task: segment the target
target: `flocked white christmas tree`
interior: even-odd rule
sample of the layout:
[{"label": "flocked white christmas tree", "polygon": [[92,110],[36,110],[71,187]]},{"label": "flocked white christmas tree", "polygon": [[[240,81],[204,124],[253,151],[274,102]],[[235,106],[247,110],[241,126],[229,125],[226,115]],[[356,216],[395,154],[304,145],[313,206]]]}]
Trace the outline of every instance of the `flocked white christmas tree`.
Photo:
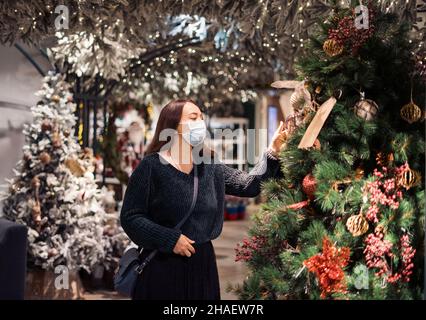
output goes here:
[{"label": "flocked white christmas tree", "polygon": [[116,215],[106,213],[103,206],[104,190],[99,189],[94,178],[94,164],[90,149],[82,150],[72,134],[76,122],[74,114],[76,106],[73,102],[67,84],[61,75],[50,73],[45,77],[42,89],[39,93],[40,101],[31,110],[33,114],[33,122],[24,128],[26,143],[23,149],[23,159],[18,162],[14,171],[16,175],[9,181],[9,189],[4,198],[3,215],[8,219],[28,226],[28,257],[30,265],[52,270],[56,265],[64,265],[70,270],[84,269],[90,273],[98,264],[108,267],[113,259],[112,255],[115,251],[113,246],[119,246],[123,237],[122,233],[111,227],[111,221],[117,219]]}]

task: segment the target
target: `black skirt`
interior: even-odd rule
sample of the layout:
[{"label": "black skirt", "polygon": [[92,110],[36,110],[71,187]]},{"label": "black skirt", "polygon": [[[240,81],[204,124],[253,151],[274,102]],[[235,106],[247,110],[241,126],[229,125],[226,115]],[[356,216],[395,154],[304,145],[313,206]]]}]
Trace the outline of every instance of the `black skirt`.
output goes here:
[{"label": "black skirt", "polygon": [[[219,280],[214,249],[210,240],[209,242],[194,245],[195,253],[190,257],[186,257],[170,253],[166,253],[158,252],[157,254],[145,268],[139,278],[134,291],[133,300],[220,300],[220,291]],[[148,250],[143,250],[141,257],[142,260],[151,252]]]}]

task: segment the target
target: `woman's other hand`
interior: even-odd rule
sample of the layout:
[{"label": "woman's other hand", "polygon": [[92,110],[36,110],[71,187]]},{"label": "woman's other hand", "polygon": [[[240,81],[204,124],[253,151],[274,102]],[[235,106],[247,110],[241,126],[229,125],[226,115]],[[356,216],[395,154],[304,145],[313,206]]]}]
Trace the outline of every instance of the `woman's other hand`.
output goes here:
[{"label": "woman's other hand", "polygon": [[184,235],[182,234],[179,238],[173,250],[174,253],[180,255],[189,257],[193,254],[195,254],[195,250],[193,246],[191,245],[195,243],[195,242]]}]

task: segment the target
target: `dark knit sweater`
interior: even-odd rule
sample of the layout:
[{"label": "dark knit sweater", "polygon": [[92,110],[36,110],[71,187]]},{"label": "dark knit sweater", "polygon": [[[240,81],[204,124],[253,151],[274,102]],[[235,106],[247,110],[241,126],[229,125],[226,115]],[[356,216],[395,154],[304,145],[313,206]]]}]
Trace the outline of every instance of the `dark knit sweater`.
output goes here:
[{"label": "dark knit sweater", "polygon": [[155,153],[144,157],[131,176],[125,194],[121,211],[121,225],[131,240],[139,246],[150,249],[158,249],[164,252],[172,252],[177,241],[182,233],[197,243],[203,243],[218,237],[222,231],[224,211],[224,195],[228,194],[242,197],[253,197],[259,195],[261,182],[278,174],[279,170],[279,161],[267,150],[253,169],[248,173],[231,168],[221,163],[211,164],[202,163],[198,165],[199,187],[198,198],[194,210],[191,215],[182,227],[181,231],[172,229],[186,214],[191,204],[193,191],[193,169],[189,175],[168,164],[162,164],[159,153]]}]

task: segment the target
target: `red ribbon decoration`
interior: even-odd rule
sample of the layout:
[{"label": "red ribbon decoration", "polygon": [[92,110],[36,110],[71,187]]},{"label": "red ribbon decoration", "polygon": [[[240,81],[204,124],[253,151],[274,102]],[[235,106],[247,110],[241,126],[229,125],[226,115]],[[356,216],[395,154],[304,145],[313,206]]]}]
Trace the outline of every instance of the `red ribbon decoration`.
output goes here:
[{"label": "red ribbon decoration", "polygon": [[301,202],[300,202],[290,205],[287,206],[287,209],[295,210],[299,210],[307,206],[308,206],[309,202],[310,201],[306,200]]}]

